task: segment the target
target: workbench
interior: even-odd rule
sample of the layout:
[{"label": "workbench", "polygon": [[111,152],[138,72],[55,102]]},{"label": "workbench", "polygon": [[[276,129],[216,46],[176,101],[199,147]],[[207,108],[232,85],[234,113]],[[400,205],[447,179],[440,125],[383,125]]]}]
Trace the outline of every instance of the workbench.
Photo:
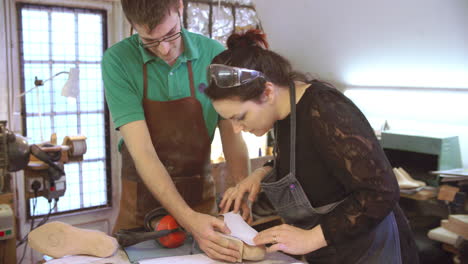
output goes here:
[{"label": "workbench", "polygon": [[[82,256],[71,256],[47,261],[46,264],[121,264],[131,264],[125,252],[121,248],[113,256],[106,258],[101,258]],[[159,264],[166,263],[189,264],[206,264],[227,263],[210,259],[205,254],[196,254],[194,255],[180,256],[150,259],[139,261],[139,264]],[[242,263],[261,264],[298,264],[302,262],[280,252],[275,252],[273,253],[269,253],[263,261],[248,261]]]},{"label": "workbench", "polygon": [[[148,259],[131,262],[123,249],[119,249],[112,257],[105,258],[101,258],[81,256],[74,256],[51,260],[47,261],[46,264],[137,264],[135,263],[144,264],[177,263],[178,264],[206,264],[225,263],[227,262],[216,261],[209,258],[204,254],[199,254],[180,256],[164,257],[152,259]],[[234,180],[229,174],[226,163],[223,162],[212,165],[212,175],[214,179],[217,193],[223,193],[226,189],[235,185]],[[263,261],[247,261],[242,263],[263,264],[281,264],[304,263],[281,252],[274,252],[267,255]],[[277,214],[256,219],[252,225],[255,227],[261,227],[260,230],[282,223],[281,219]],[[260,167],[268,160],[272,159],[274,157],[268,156],[250,159],[252,171]],[[140,258],[141,251],[137,254]]]}]

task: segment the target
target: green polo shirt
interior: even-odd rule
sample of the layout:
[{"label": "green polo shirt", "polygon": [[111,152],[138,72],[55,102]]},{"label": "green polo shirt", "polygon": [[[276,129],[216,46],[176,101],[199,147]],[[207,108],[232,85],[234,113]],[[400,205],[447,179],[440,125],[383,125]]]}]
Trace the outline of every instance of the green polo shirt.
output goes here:
[{"label": "green polo shirt", "polygon": [[148,83],[148,98],[157,101],[169,101],[191,96],[188,72],[187,61],[192,61],[196,97],[201,104],[206,127],[209,134],[212,139],[218,120],[218,115],[210,101],[199,89],[207,86],[206,73],[206,68],[214,57],[223,51],[224,47],[217,41],[198,34],[192,33],[182,29],[182,36],[184,43],[184,51],[173,66],[168,65],[165,61],[149,53],[139,45],[139,38],[136,34],[117,43],[105,51],[102,61],[102,75],[104,83],[106,100],[114,123],[116,128],[131,122],[145,119],[142,103],[143,93],[143,63],[147,63]]}]

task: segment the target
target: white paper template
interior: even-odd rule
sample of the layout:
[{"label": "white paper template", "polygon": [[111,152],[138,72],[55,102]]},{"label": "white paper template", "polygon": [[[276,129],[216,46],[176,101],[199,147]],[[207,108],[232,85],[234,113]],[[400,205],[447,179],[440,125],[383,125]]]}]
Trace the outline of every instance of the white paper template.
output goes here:
[{"label": "white paper template", "polygon": [[230,229],[231,233],[230,235],[237,238],[241,240],[247,244],[253,246],[255,246],[255,242],[254,244],[253,239],[257,234],[258,232],[244,221],[240,214],[236,214],[232,212],[227,213],[223,214],[224,218],[224,221],[228,227]]}]

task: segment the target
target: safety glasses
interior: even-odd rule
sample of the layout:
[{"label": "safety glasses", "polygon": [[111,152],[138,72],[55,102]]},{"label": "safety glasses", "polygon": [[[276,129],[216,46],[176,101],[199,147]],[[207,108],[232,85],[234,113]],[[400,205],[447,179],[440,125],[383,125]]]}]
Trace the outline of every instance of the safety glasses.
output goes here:
[{"label": "safety glasses", "polygon": [[221,64],[210,64],[207,69],[207,80],[209,85],[213,80],[217,86],[221,88],[229,88],[239,86],[253,81],[258,78],[265,78],[262,72],[254,70],[243,68],[233,67]]}]

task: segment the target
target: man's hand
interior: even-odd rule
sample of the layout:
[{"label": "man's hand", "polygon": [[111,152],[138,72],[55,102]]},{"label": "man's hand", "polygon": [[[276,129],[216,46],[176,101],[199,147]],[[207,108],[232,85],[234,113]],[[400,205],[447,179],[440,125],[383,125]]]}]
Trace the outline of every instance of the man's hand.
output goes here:
[{"label": "man's hand", "polygon": [[189,216],[186,228],[194,236],[200,247],[210,258],[230,262],[235,262],[241,258],[238,246],[215,232],[217,230],[222,233],[229,234],[230,231],[223,221],[212,216],[195,212]]},{"label": "man's hand", "polygon": [[[261,168],[256,170],[250,175],[234,187],[232,187],[226,190],[220,203],[221,213],[225,213],[230,211],[232,206],[234,207],[232,212],[237,213],[242,205],[242,216],[246,221],[250,222],[251,220],[250,209],[247,204],[247,202],[253,203],[255,200],[261,188],[260,185],[261,181],[267,173],[266,169]],[[247,192],[248,194],[247,201],[245,201],[244,197]]]}]

